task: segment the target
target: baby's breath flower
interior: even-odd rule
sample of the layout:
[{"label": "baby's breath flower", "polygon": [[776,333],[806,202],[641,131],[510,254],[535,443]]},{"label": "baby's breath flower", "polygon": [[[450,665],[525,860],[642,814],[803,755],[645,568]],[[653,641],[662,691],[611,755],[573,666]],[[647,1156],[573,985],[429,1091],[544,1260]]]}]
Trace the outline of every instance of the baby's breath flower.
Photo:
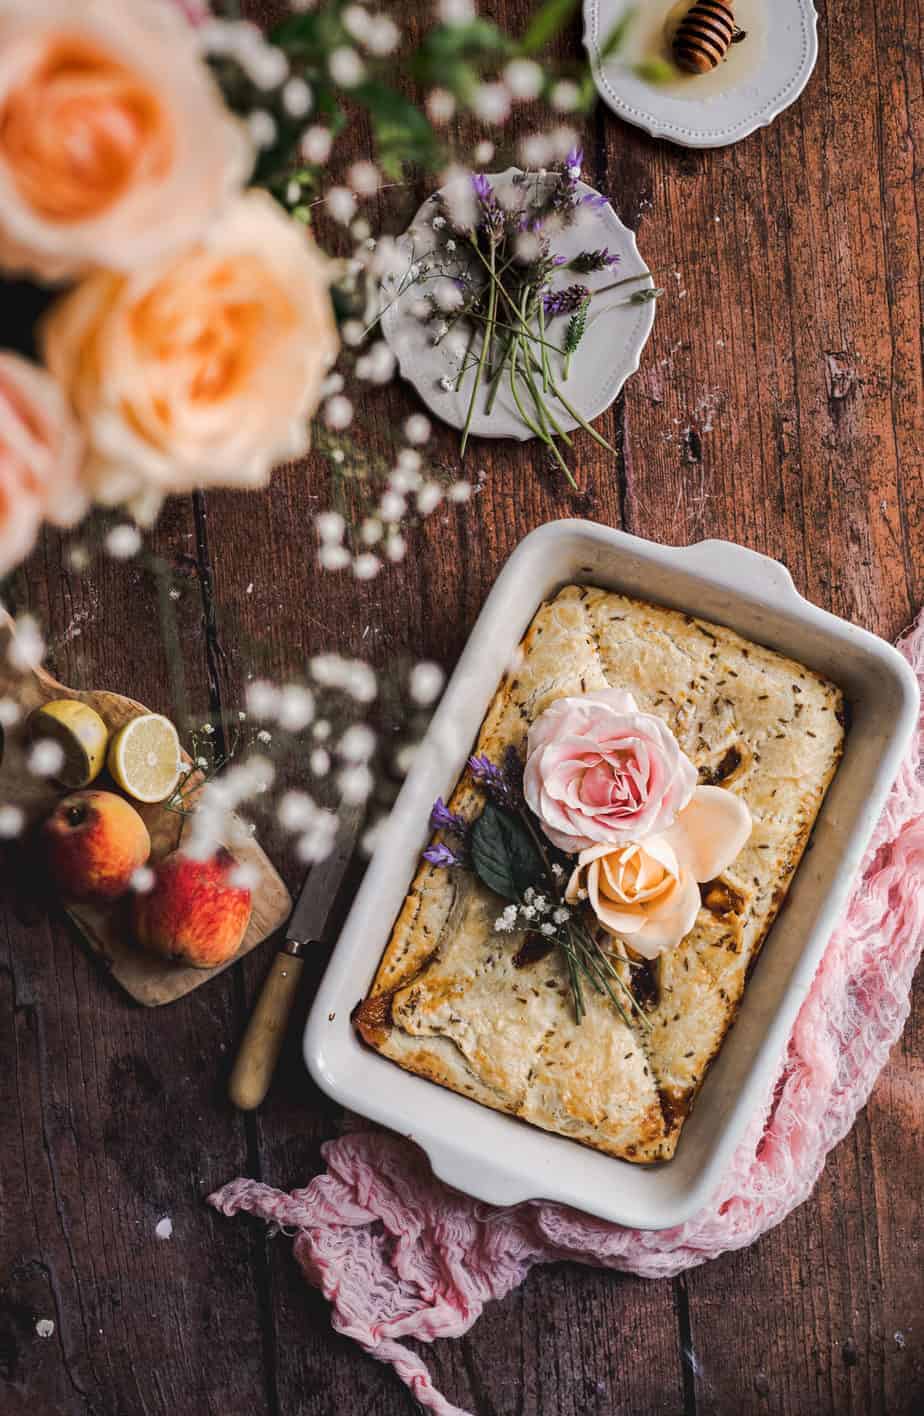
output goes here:
[{"label": "baby's breath flower", "polygon": [[495,154],[495,149],[494,144],[485,139],[477,144],[474,154],[475,160],[479,165],[483,166],[491,162]]},{"label": "baby's breath flower", "polygon": [[435,663],[424,661],[415,665],[411,672],[409,687],[410,696],[414,702],[422,706],[428,706],[435,701],[441,692],[445,677],[442,669]]},{"label": "baby's breath flower", "polygon": [[510,93],[517,99],[528,100],[538,97],[543,88],[543,73],[540,65],[530,59],[518,58],[508,63],[503,72],[503,79]]},{"label": "baby's breath flower", "polygon": [[136,526],[129,524],[122,524],[111,529],[106,536],[105,541],[106,548],[110,555],[117,559],[128,559],[137,554],[141,546],[141,534]]},{"label": "baby's breath flower", "polygon": [[13,839],[21,834],[25,825],[25,815],[21,808],[14,804],[2,804],[0,808],[0,839]]},{"label": "baby's breath flower", "polygon": [[330,130],[318,125],[314,125],[306,130],[300,141],[300,151],[302,156],[306,161],[318,164],[322,164],[326,162],[330,154],[333,140]]},{"label": "baby's breath flower", "polygon": [[373,17],[365,38],[365,43],[370,52],[380,57],[393,53],[400,41],[401,33],[397,25],[387,15],[377,15]]},{"label": "baby's breath flower", "polygon": [[21,716],[21,710],[19,704],[11,698],[4,697],[0,699],[0,727],[7,728],[14,726],[19,720]]},{"label": "baby's breath flower", "polygon": [[311,690],[297,684],[287,684],[280,691],[278,707],[278,721],[281,727],[292,732],[298,732],[309,724],[313,719],[315,710],[315,699]]},{"label": "baby's breath flower", "polygon": [[135,869],[132,873],[129,880],[129,888],[137,894],[148,894],[154,887],[156,877],[153,870],[146,864]]},{"label": "baby's breath flower", "polygon": [[255,146],[259,148],[269,148],[275,143],[277,135],[277,128],[276,121],[270,113],[264,110],[254,110],[246,117],[246,124]]},{"label": "baby's breath flower", "polygon": [[277,705],[279,705],[279,689],[264,678],[256,678],[246,688],[244,697],[250,716],[254,718],[275,718]]},{"label": "baby's breath flower", "polygon": [[341,430],[348,427],[353,417],[353,406],[349,399],[344,396],[338,394],[327,400],[324,409],[324,420],[328,427],[335,430]]},{"label": "baby's breath flower", "polygon": [[290,790],[285,793],[280,801],[277,812],[278,820],[285,830],[293,833],[306,830],[315,820],[318,810],[317,805],[307,793],[297,790]]},{"label": "baby's breath flower", "polygon": [[359,580],[371,580],[380,572],[382,562],[372,552],[365,552],[354,558],[352,565],[354,577]]},{"label": "baby's breath flower", "polygon": [[423,414],[414,414],[407,418],[404,424],[404,435],[411,444],[424,444],[429,438],[432,432],[430,421]]},{"label": "baby's breath flower", "polygon": [[326,776],[330,769],[331,761],[329,753],[323,748],[318,747],[312,750],[309,759],[309,764],[312,774],[318,777],[322,777]]},{"label": "baby's breath flower", "polygon": [[443,491],[437,482],[428,482],[418,491],[416,500],[417,508],[421,515],[426,516],[432,513],[443,499]]},{"label": "baby's breath flower", "polygon": [[322,569],[334,571],[344,569],[351,564],[351,556],[349,550],[344,546],[327,544],[321,547],[318,556],[318,561]]},{"label": "baby's breath flower", "polygon": [[353,191],[361,195],[368,196],[374,195],[380,186],[380,175],[374,163],[366,159],[353,163],[348,172],[349,185]]},{"label": "baby's breath flower", "polygon": [[34,743],[27,754],[26,761],[27,768],[33,775],[45,778],[54,776],[64,765],[64,752],[60,744],[49,738],[40,739]]},{"label": "baby's breath flower", "polygon": [[317,515],[315,523],[320,539],[325,543],[339,543],[343,538],[346,524],[344,518],[339,512],[328,510]]},{"label": "baby's breath flower", "polygon": [[357,210],[356,198],[350,188],[343,186],[334,186],[328,190],[325,200],[325,204],[331,217],[340,224],[346,225],[351,221]]},{"label": "baby's breath flower", "polygon": [[371,771],[365,764],[355,764],[341,770],[337,779],[342,801],[347,804],[356,805],[360,804],[367,800],[373,789],[374,781]]},{"label": "baby's breath flower", "polygon": [[555,935],[557,931],[555,925],[548,922],[546,922],[541,925],[539,930],[540,934],[546,937],[550,937]]},{"label": "baby's breath flower", "polygon": [[451,92],[441,88],[433,88],[427,96],[425,103],[427,114],[433,124],[437,126],[441,126],[447,123],[453,118],[456,108],[456,101]]},{"label": "baby's breath flower", "polygon": [[363,81],[365,73],[365,67],[362,60],[356,50],[348,46],[341,46],[331,53],[328,60],[328,69],[331,77],[335,83],[344,88],[353,88]]},{"label": "baby's breath flower", "polygon": [[311,109],[313,99],[311,89],[304,79],[297,77],[292,77],[285,85],[282,92],[282,103],[287,114],[295,119],[305,116]]}]

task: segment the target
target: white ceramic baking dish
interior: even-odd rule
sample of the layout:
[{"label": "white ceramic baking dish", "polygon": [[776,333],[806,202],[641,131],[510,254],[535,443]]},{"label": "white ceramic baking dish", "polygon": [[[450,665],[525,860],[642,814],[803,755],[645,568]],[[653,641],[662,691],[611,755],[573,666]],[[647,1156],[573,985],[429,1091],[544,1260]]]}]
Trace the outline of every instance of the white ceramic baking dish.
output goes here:
[{"label": "white ceramic baking dish", "polygon": [[[507,1204],[534,1198],[557,1200],[621,1224],[654,1229],[681,1224],[708,1200],[755,1110],[765,1104],[797,1012],[812,979],[916,723],[918,696],[915,679],[899,652],[875,636],[815,607],[799,596],[784,566],[726,541],[707,541],[685,548],[666,547],[582,520],[550,522],[527,536],[509,559],[483,607],[364,879],[311,1011],[303,1041],[307,1066],[316,1083],[340,1104],[410,1137],[426,1151],[437,1176],[488,1203]],[[696,614],[791,656],[836,681],[846,692],[852,719],[844,757],[816,823],[813,848],[808,849],[746,990],[737,1020],[709,1072],[673,1160],[655,1167],[632,1166],[489,1109],[402,1070],[359,1042],[349,1022],[350,1011],[368,989],[428,835],[428,813],[434,797],[449,794],[475,741],[484,713],[538,604],[571,581],[600,585]]]}]

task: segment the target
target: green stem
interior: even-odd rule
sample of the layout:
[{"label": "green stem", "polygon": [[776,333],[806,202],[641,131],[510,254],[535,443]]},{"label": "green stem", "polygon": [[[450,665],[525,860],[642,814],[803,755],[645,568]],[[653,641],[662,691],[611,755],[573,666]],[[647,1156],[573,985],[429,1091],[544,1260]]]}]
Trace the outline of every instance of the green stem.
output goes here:
[{"label": "green stem", "polygon": [[496,304],[496,294],[497,286],[494,279],[495,247],[492,237],[490,270],[492,275],[492,282],[489,294],[488,315],[488,328],[482,341],[482,346],[460,446],[460,460],[464,458],[478,391],[480,386],[489,344],[492,337],[492,328]]}]

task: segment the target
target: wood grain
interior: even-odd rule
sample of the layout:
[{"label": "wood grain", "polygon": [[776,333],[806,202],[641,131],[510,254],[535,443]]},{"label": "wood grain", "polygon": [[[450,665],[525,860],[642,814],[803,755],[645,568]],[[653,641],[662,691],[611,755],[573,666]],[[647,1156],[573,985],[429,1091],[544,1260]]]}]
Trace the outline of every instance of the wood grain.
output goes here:
[{"label": "wood grain", "polygon": [[[171,670],[158,624],[159,590],[142,568],[100,557],[78,578],[50,533],[15,585],[15,600],[50,627],[55,672],[67,682],[123,685],[170,716],[235,711],[250,673],[299,678],[312,651],[333,647],[394,666],[426,655],[451,668],[498,568],[522,534],[550,517],[584,514],[672,544],[723,535],[783,559],[809,598],[892,638],[924,599],[921,355],[922,10],[913,0],[820,4],[820,63],[800,101],[770,127],[731,149],[696,154],[658,143],[600,112],[583,133],[590,180],[610,193],[667,290],[639,373],[600,425],[620,456],[578,439],[579,497],[548,473],[536,448],[475,442],[468,467],[479,488],[469,507],[441,507],[413,537],[408,560],[369,584],[315,570],[311,517],[331,499],[331,470],[319,456],[283,469],[260,497],[219,494],[170,505],[152,541],[170,575],[182,673]],[[320,1143],[336,1133],[339,1118],[304,1075],[297,1033],[325,958],[311,958],[274,1088],[257,1117],[238,1118],[224,1097],[229,1060],[268,960],[256,955],[169,1011],[130,1008],[57,922],[7,913],[0,940],[0,1114],[7,1118],[0,1169],[0,1411],[59,1416],[409,1416],[414,1405],[390,1374],[330,1332],[326,1305],[301,1280],[285,1237],[213,1217],[201,1200],[218,1183],[244,1173],[295,1187],[321,1169]],[[853,1132],[834,1150],[813,1197],[759,1244],[670,1281],[650,1282],[563,1265],[537,1271],[459,1342],[438,1342],[425,1354],[448,1397],[481,1416],[613,1416],[615,1412],[899,1416],[919,1410],[924,1387],[924,1209],[920,1180],[924,1119],[924,998],[918,982],[906,1030]],[[361,398],[362,443],[392,457],[414,396],[396,385]],[[428,452],[448,469],[458,468],[454,435],[439,429]],[[499,18],[522,29],[527,0],[503,0]],[[299,869],[275,839],[270,851],[293,886]],[[160,1244],[152,1231],[163,1212],[173,1216],[174,1239]],[[33,1322],[54,1317],[55,1337],[42,1343]],[[577,55],[580,23],[562,41]],[[369,140],[357,124],[352,156]],[[406,193],[408,212],[425,192]]]}]

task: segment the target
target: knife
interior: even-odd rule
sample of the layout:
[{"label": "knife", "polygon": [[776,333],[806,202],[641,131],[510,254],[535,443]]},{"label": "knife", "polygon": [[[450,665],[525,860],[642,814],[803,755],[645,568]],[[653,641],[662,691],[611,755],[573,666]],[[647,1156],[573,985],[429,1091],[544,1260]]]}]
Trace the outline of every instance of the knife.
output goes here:
[{"label": "knife", "polygon": [[330,855],[309,870],[285,931],[284,940],[268,973],[240,1046],[229,1082],[229,1095],[233,1104],[241,1110],[253,1110],[261,1104],[268,1090],[283,1043],[287,1024],[302,973],[305,953],[310,946],[321,941],[327,921],[353,853],[362,816],[361,810],[351,807],[341,817],[334,847]]}]

